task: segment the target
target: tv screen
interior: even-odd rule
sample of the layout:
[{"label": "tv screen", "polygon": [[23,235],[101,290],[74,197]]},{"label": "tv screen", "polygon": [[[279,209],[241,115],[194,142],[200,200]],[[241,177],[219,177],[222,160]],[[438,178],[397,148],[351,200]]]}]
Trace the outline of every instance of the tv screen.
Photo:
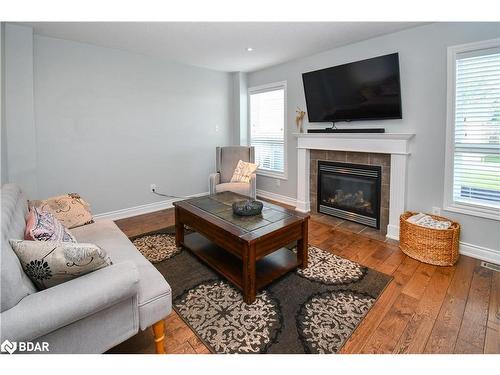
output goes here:
[{"label": "tv screen", "polygon": [[398,53],[387,55],[302,74],[309,122],[332,122],[362,120],[402,119]]}]

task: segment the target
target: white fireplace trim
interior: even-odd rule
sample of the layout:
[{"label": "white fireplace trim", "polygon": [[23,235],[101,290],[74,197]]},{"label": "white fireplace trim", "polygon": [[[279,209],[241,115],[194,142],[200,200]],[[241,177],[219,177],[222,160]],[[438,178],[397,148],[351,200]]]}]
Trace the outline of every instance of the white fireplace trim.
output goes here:
[{"label": "white fireplace trim", "polygon": [[407,179],[407,161],[409,154],[409,142],[415,134],[399,133],[341,133],[337,134],[313,133],[306,134],[294,134],[298,137],[297,148],[297,164],[298,168],[297,189],[297,199],[296,210],[303,212],[310,212],[310,149],[341,151],[362,152],[391,154],[390,192],[389,205],[389,223],[387,229],[387,238],[399,240],[399,216],[405,211],[406,205]]}]

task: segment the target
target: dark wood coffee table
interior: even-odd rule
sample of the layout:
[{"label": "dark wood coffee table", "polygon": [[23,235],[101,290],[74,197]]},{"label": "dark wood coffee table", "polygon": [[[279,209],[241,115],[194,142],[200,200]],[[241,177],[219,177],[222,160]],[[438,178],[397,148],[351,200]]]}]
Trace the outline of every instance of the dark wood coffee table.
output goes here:
[{"label": "dark wood coffee table", "polygon": [[[187,248],[195,255],[241,290],[244,296],[244,300],[248,305],[254,302],[257,291],[286,273],[298,267],[303,268],[307,267],[308,225],[309,215],[264,202],[264,207],[261,215],[246,217],[242,217],[232,214],[232,202],[248,198],[231,192],[224,192],[213,195],[194,198],[174,203],[175,209],[176,244]],[[297,250],[296,254],[285,246],[297,241]],[[185,224],[195,231],[190,234],[184,234]]]}]

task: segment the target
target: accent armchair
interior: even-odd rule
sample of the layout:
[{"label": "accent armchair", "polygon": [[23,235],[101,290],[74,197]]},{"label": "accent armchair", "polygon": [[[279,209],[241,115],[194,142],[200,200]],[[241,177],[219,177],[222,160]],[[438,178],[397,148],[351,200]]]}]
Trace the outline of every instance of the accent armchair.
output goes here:
[{"label": "accent armchair", "polygon": [[254,147],[240,146],[230,146],[226,147],[216,147],[216,173],[209,174],[209,190],[210,194],[213,194],[226,191],[230,191],[251,197],[255,199],[256,197],[256,173],[252,174],[251,178],[249,183],[237,182],[230,182],[235,169],[240,159],[247,162],[255,163],[255,154]]}]

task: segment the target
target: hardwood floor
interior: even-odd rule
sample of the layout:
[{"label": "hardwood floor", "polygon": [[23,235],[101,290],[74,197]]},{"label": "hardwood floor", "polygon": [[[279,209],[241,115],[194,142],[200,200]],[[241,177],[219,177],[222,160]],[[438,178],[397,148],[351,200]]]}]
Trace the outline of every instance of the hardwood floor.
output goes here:
[{"label": "hardwood floor", "polygon": [[[309,243],[395,277],[342,349],[340,353],[500,353],[500,273],[481,267],[478,260],[461,255],[459,262],[454,267],[441,267],[425,264],[408,257],[402,253],[394,242],[385,242],[352,232],[312,217],[309,228]],[[166,353],[209,353],[209,351],[177,314],[173,312],[166,320]],[[164,228],[174,223],[173,208],[117,221],[117,225],[130,237]],[[112,349],[110,353],[154,353],[154,343],[151,330],[147,330]]]}]

